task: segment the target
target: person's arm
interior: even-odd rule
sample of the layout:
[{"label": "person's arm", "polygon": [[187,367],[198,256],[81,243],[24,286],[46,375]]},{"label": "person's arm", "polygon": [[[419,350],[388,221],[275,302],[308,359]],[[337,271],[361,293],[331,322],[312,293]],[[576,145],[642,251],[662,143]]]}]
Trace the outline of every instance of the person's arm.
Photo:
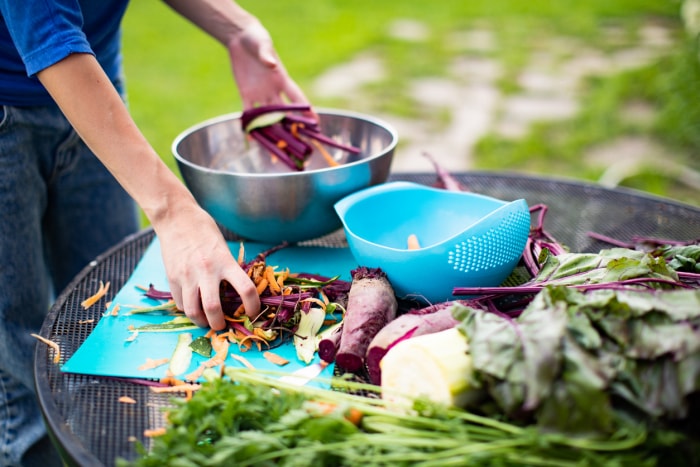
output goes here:
[{"label": "person's arm", "polygon": [[291,103],[308,104],[308,100],[297,84],[289,76],[275,50],[270,35],[258,19],[231,0],[164,0],[169,6],[195,24],[227,48],[238,89],[245,109],[260,105]]},{"label": "person's arm", "polygon": [[248,315],[257,314],[260,308],[259,297],[252,282],[234,259],[219,229],[213,220],[196,202],[193,196],[160,158],[136,126],[125,105],[95,58],[89,54],[73,54],[40,72],[37,76],[85,142],[143,210],[150,221],[160,241],[170,288],[176,303],[195,323],[218,330],[225,327],[218,289],[222,280],[229,282],[241,295]]}]

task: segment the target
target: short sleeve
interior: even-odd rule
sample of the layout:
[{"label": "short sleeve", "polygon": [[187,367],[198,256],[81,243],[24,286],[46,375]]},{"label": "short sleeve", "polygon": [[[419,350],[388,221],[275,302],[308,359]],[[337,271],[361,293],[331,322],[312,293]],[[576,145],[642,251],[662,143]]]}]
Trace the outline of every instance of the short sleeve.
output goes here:
[{"label": "short sleeve", "polygon": [[83,19],[81,9],[78,0],[0,0],[0,10],[12,40],[24,64],[28,76],[32,76],[44,69],[60,61],[73,53],[87,53],[94,54],[83,30]]}]

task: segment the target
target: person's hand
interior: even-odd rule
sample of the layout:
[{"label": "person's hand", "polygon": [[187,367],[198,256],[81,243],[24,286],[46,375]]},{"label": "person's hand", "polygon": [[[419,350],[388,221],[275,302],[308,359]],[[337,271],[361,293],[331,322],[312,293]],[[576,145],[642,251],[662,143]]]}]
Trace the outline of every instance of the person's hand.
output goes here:
[{"label": "person's hand", "polygon": [[180,218],[167,228],[158,232],[165,266],[172,295],[177,306],[197,325],[218,330],[224,329],[226,325],[223,314],[220,299],[220,283],[225,281],[232,285],[241,297],[248,317],[256,317],[261,307],[259,297],[252,281],[234,259],[220,231],[214,222],[204,211],[193,209],[191,213],[180,212],[175,215]]},{"label": "person's hand", "polygon": [[238,32],[228,46],[233,72],[243,104],[245,109],[263,105],[291,103],[296,104],[309,104],[308,100],[297,84],[291,79],[278,56],[274,48],[272,40],[268,32],[259,21],[253,20]]}]

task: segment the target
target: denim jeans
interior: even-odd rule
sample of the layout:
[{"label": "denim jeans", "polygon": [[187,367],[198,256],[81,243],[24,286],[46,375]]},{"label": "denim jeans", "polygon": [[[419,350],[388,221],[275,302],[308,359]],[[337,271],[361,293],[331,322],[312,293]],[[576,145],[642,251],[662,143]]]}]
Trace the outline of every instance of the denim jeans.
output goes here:
[{"label": "denim jeans", "polygon": [[57,107],[5,107],[0,114],[0,466],[22,465],[22,456],[45,435],[45,429],[36,400],[33,379],[33,352],[37,341],[29,335],[38,332],[54,297],[95,257],[139,228],[136,205],[74,131]]}]

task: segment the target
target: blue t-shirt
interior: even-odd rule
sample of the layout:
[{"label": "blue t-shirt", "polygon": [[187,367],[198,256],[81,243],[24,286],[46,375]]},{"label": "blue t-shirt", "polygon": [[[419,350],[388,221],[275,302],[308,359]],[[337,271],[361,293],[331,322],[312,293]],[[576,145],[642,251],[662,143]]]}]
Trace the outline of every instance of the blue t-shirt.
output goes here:
[{"label": "blue t-shirt", "polygon": [[95,56],[113,83],[118,84],[121,71],[121,48],[120,25],[129,0],[0,0],[0,104],[17,106],[44,105],[50,103],[52,99],[36,77],[36,73],[60,61],[73,53],[89,53]]}]

